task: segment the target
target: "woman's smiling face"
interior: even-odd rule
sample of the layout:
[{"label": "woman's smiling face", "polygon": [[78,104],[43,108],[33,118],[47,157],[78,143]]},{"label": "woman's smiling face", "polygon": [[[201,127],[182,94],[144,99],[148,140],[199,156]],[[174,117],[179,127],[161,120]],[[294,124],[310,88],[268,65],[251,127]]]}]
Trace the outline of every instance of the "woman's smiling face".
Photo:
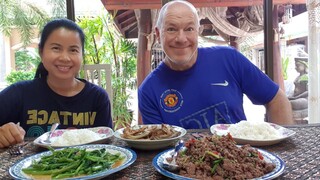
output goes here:
[{"label": "woman's smiling face", "polygon": [[82,45],[79,34],[78,32],[69,30],[65,28],[58,28],[51,33],[45,43],[43,49],[40,53],[41,58],[44,66],[48,72],[48,77],[51,77],[59,79],[73,79],[78,73],[80,69],[83,58]]}]

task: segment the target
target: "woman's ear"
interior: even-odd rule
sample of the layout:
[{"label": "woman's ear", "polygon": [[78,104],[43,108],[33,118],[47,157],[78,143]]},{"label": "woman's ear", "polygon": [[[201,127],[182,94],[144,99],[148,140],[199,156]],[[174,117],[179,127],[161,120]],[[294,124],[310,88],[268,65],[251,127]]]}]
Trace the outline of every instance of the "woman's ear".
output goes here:
[{"label": "woman's ear", "polygon": [[42,53],[44,51],[40,49],[39,48],[38,53],[40,57],[41,63],[42,61]]}]

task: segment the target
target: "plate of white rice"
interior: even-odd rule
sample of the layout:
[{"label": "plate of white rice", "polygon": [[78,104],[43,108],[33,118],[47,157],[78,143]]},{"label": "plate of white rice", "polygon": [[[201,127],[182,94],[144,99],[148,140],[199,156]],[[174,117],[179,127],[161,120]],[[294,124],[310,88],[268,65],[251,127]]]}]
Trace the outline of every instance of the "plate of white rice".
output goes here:
[{"label": "plate of white rice", "polygon": [[113,136],[114,132],[111,128],[107,127],[92,127],[94,128],[73,129],[59,129],[54,132],[51,137],[51,144],[46,144],[42,143],[42,140],[46,139],[48,135],[48,132],[42,135],[36,139],[34,140],[34,144],[42,147],[46,147],[50,146],[54,148],[57,148],[73,146],[88,144],[94,144],[105,143],[109,138]]},{"label": "plate of white rice", "polygon": [[216,124],[211,126],[210,129],[211,133],[219,135],[226,135],[229,133],[238,144],[249,144],[252,146],[263,146],[272,145],[281,142],[281,141],[290,137],[296,133],[291,130],[273,123],[261,122],[256,122],[243,120],[238,123],[234,124]]}]

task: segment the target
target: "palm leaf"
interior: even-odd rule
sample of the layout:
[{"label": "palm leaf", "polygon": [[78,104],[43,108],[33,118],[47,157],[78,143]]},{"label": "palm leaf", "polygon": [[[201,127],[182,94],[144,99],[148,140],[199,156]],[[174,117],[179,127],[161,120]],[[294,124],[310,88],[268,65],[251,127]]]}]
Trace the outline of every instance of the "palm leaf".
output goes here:
[{"label": "palm leaf", "polygon": [[29,3],[25,3],[18,0],[1,0],[0,5],[0,31],[6,36],[10,36],[15,26],[20,33],[22,42],[25,47],[30,43],[33,36],[33,25],[37,25],[41,26],[48,21],[48,16],[45,11],[38,8],[36,6]]}]

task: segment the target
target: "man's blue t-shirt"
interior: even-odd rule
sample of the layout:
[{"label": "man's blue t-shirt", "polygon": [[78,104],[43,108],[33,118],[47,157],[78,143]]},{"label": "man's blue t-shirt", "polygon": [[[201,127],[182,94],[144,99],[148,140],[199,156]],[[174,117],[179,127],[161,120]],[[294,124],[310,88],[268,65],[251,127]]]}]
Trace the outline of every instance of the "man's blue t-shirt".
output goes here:
[{"label": "man's blue t-shirt", "polygon": [[111,108],[109,99],[106,90],[83,79],[78,79],[85,83],[84,89],[75,96],[69,97],[61,96],[50,89],[46,82],[46,78],[40,78],[28,81],[22,81],[12,85],[0,92],[0,126],[9,122],[19,123],[25,129],[27,137],[37,137],[48,131],[53,123],[60,122],[59,129],[74,128],[84,128],[102,126],[112,127]]},{"label": "man's blue t-shirt", "polygon": [[238,122],[246,119],[243,107],[243,94],[246,94],[254,104],[261,105],[267,104],[275,95],[280,87],[275,83],[238,51],[230,47],[220,46],[222,47],[199,48],[197,60],[193,67],[185,71],[175,71],[170,69],[165,63],[161,63],[153,72],[149,74],[139,88],[138,92],[139,108],[142,118],[144,124],[158,124],[165,123],[180,126],[189,129],[197,129],[208,128],[214,124],[229,124]]}]

